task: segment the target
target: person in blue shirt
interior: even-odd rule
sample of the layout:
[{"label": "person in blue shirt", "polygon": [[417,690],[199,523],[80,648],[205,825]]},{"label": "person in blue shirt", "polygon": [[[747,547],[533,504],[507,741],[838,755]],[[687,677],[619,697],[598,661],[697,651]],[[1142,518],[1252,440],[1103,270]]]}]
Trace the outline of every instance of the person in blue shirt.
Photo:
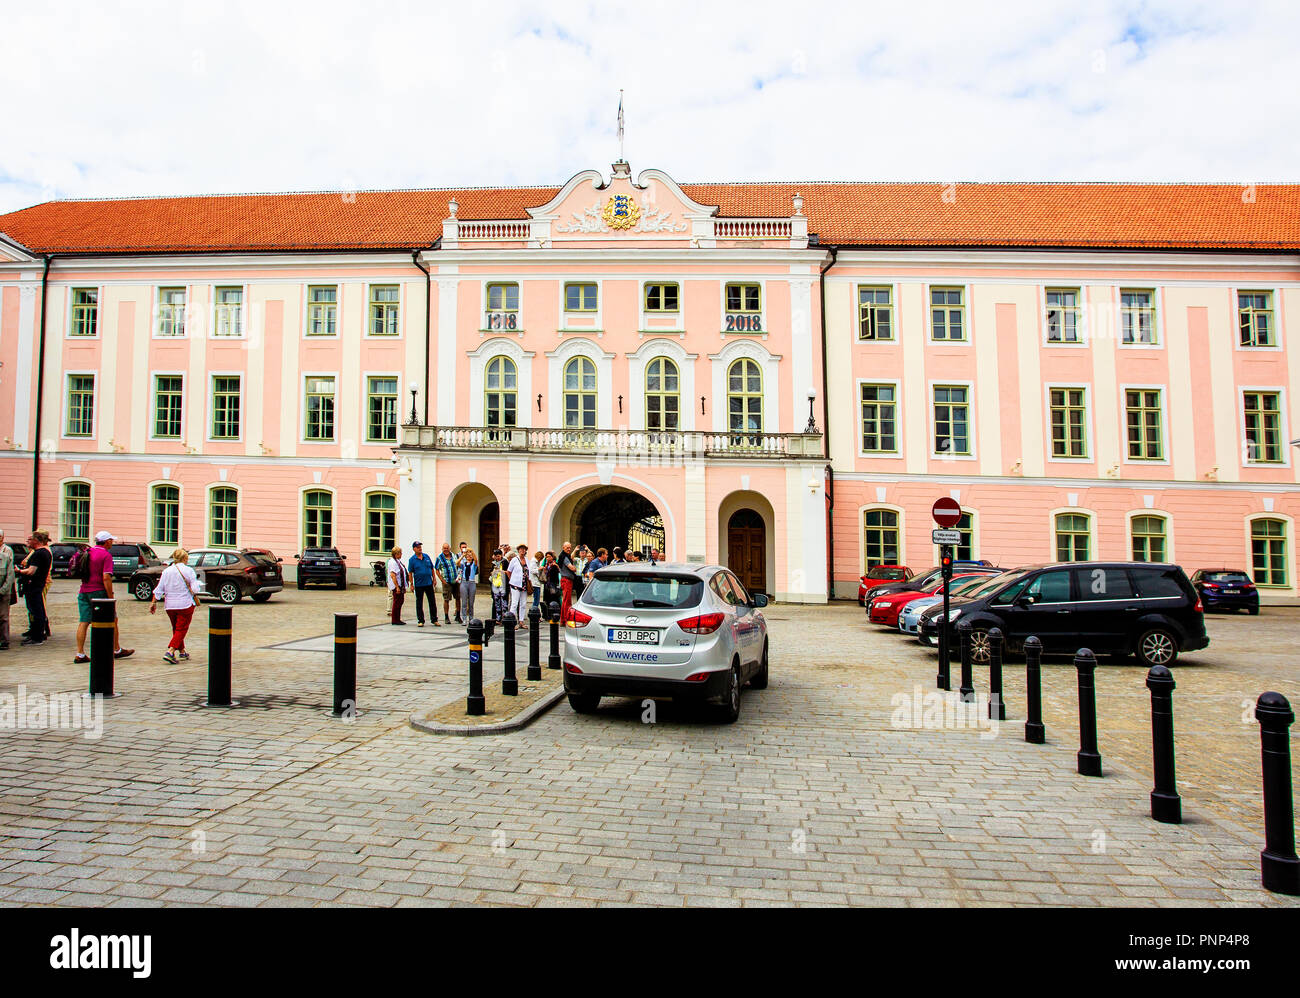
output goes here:
[{"label": "person in blue shirt", "polygon": [[409,560],[408,565],[412,584],[415,591],[415,602],[417,614],[417,626],[421,627],[425,626],[424,603],[427,600],[430,615],[434,626],[440,626],[434,598],[434,562],[423,551],[421,541],[412,542],[413,553]]}]

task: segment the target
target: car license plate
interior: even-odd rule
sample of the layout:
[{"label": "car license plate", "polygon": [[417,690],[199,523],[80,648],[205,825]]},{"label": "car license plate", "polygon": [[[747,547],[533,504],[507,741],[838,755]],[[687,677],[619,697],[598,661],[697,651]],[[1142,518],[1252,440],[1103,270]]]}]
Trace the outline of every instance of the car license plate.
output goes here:
[{"label": "car license plate", "polygon": [[658,644],[660,633],[659,629],[608,628],[608,643],[617,643]]},{"label": "car license plate", "polygon": [[1240,589],[1224,589],[1223,592],[1226,595],[1240,595]]}]

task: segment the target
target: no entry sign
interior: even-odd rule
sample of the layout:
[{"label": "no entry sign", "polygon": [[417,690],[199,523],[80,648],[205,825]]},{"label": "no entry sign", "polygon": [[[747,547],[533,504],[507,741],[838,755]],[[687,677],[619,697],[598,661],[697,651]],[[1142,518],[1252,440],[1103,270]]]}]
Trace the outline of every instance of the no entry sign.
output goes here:
[{"label": "no entry sign", "polygon": [[935,522],[942,528],[950,528],[956,526],[962,514],[961,508],[957,501],[949,497],[944,497],[937,500],[932,506],[932,515]]}]

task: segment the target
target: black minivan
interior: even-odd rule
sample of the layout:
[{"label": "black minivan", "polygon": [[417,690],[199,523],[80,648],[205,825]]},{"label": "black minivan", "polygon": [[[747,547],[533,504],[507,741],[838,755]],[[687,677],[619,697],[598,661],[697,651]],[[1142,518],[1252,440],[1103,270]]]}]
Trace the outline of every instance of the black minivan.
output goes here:
[{"label": "black minivan", "polygon": [[[1073,653],[1082,647],[1119,657],[1134,653],[1144,666],[1171,665],[1179,653],[1208,647],[1202,602],[1179,565],[1139,562],[1078,562],[1016,568],[1002,577],[1002,585],[982,590],[977,598],[951,598],[949,619],[954,625],[970,621],[972,660],[977,663],[988,662],[988,630],[995,626],[1002,630],[1008,651],[1019,652],[1027,636],[1037,635],[1046,653]],[[921,622],[924,633],[936,636],[941,604],[926,611]]]}]

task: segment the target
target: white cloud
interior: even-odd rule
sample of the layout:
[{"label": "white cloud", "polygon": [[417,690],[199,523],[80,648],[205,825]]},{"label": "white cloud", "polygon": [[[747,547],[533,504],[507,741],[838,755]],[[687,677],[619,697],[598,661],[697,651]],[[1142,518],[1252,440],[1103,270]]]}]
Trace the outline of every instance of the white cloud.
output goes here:
[{"label": "white cloud", "polygon": [[1183,3],[1000,5],[995,16],[982,5],[866,5],[801,3],[511,4],[279,4],[262,0],[231,5],[148,4],[11,8],[0,16],[0,92],[6,96],[0,139],[0,212],[53,197],[336,188],[559,183],[577,171],[614,159],[617,92],[627,89],[627,154],[635,169],[657,165],[682,180],[805,179],[1000,179],[1293,180],[1300,151],[1293,51],[1300,11],[1287,4],[1224,7]]}]

